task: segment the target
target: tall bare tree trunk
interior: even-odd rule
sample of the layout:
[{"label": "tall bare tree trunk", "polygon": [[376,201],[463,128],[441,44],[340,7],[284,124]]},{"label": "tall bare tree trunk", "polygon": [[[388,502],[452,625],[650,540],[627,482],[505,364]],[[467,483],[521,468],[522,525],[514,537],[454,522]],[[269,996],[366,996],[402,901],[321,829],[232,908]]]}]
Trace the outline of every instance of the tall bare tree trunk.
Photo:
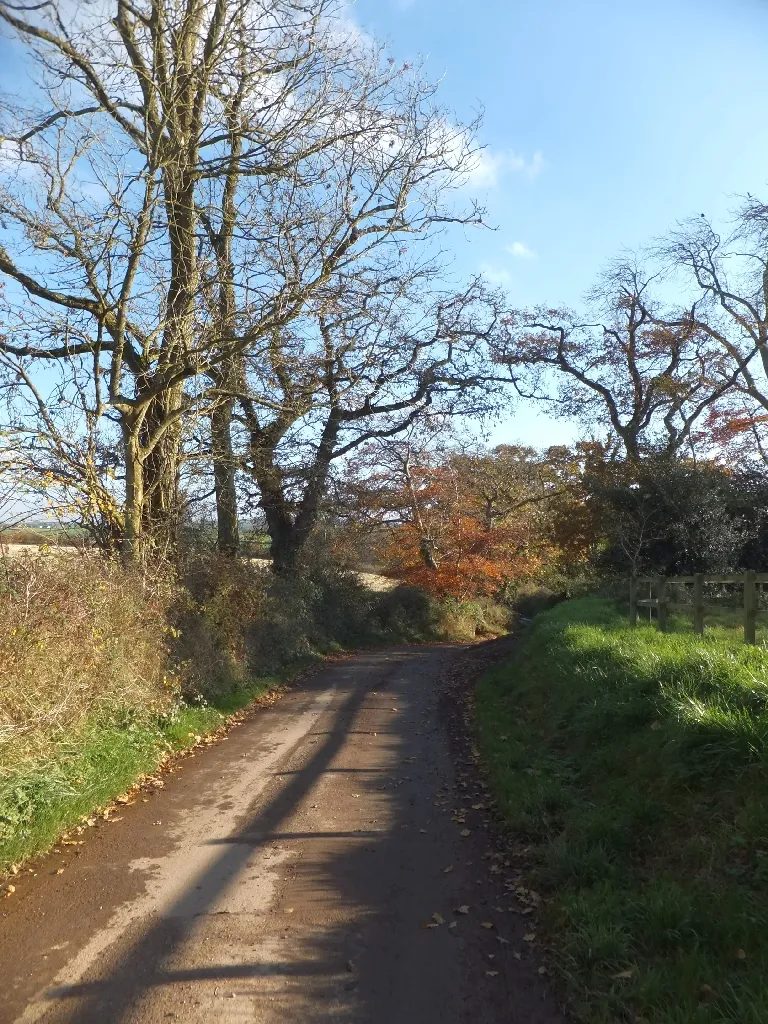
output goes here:
[{"label": "tall bare tree trunk", "polygon": [[233,406],[232,400],[225,400],[216,405],[211,415],[211,432],[217,520],[217,548],[220,553],[232,557],[237,555],[240,544],[236,481],[236,467],[232,444],[231,429]]},{"label": "tall bare tree trunk", "polygon": [[301,501],[296,512],[292,513],[285,495],[283,474],[275,461],[276,438],[267,439],[269,432],[251,429],[251,466],[261,494],[261,501],[271,542],[272,569],[277,575],[296,571],[302,554],[317,524],[321,501],[325,492],[330,466],[340,427],[337,415],[332,411],[325,426],[312,469],[307,478]]},{"label": "tall bare tree trunk", "polygon": [[124,561],[129,563],[137,560],[140,554],[142,531],[142,515],[144,502],[143,487],[143,468],[141,463],[138,439],[135,432],[131,431],[130,426],[126,424],[124,428],[125,468],[125,517],[121,553]]}]

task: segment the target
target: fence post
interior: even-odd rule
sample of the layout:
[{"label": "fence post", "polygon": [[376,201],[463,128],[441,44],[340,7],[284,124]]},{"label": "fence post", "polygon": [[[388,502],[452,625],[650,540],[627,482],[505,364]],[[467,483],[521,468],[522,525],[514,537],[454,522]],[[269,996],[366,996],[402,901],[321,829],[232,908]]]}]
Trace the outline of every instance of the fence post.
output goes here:
[{"label": "fence post", "polygon": [[659,576],[657,584],[657,590],[658,610],[657,614],[658,628],[660,632],[665,632],[667,627],[667,579]]},{"label": "fence post", "polygon": [[637,591],[638,584],[637,579],[634,575],[630,579],[630,602],[629,609],[630,627],[636,627],[638,618]]},{"label": "fence post", "polygon": [[755,575],[755,571],[750,571],[745,574],[744,581],[744,643],[754,645],[756,642],[757,589]]},{"label": "fence post", "polygon": [[694,605],[694,629],[696,633],[703,634],[704,630],[704,574],[697,572],[694,576],[693,603]]}]

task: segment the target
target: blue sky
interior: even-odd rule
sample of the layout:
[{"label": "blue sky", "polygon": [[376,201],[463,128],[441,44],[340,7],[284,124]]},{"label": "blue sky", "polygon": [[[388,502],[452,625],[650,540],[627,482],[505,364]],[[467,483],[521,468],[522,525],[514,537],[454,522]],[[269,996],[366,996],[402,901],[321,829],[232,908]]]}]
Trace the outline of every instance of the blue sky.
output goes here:
[{"label": "blue sky", "polygon": [[[686,216],[703,212],[720,221],[746,191],[768,198],[768,141],[765,72],[768,49],[768,0],[547,0],[357,0],[349,12],[361,28],[389,41],[393,55],[404,60],[425,55],[429,77],[443,77],[442,100],[465,119],[480,105],[485,108],[486,179],[482,190],[496,232],[478,232],[456,244],[457,269],[466,274],[484,270],[492,280],[506,285],[516,306],[539,302],[576,305],[605,262],[619,251],[645,244]],[[576,429],[521,408],[512,421],[494,432],[495,441],[515,439],[538,445],[571,439]]]},{"label": "blue sky", "polygon": [[[465,120],[483,106],[484,173],[477,189],[497,230],[473,232],[454,238],[456,270],[464,276],[483,270],[492,282],[506,286],[514,304],[576,305],[606,261],[623,249],[642,246],[688,215],[703,212],[719,222],[746,191],[768,198],[768,142],[765,71],[768,48],[768,0],[488,0],[355,0],[347,13],[361,28],[388,42],[392,54],[403,61],[424,56],[428,76],[442,79],[441,100]],[[539,446],[574,439],[579,429],[520,405],[517,414],[493,432],[494,441],[517,440]],[[0,39],[0,86],[14,85],[22,67],[15,49]]]}]

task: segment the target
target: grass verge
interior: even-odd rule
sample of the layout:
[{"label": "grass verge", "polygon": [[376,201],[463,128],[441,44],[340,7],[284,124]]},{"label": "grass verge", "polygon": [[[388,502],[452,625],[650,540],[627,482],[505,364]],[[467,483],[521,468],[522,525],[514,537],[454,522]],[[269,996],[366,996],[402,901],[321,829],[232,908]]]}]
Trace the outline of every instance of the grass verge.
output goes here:
[{"label": "grass verge", "polygon": [[[111,802],[143,776],[151,774],[171,755],[194,746],[204,737],[216,732],[236,713],[276,688],[294,673],[287,670],[279,675],[261,678],[208,702],[195,705],[181,704],[170,713],[150,720],[100,722],[96,720],[88,721],[81,732],[57,742],[54,753],[37,767],[29,766],[24,773],[5,779],[0,790],[0,875],[12,866],[46,850],[62,835],[96,810]],[[306,662],[293,667],[297,672]]]},{"label": "grass verge", "polygon": [[545,923],[557,968],[566,983],[575,1013],[592,1024],[625,1021],[659,1024],[765,1024],[768,1014],[768,816],[768,652],[743,646],[739,631],[711,630],[702,639],[691,634],[661,635],[649,626],[631,630],[610,602],[587,598],[565,603],[538,617],[510,664],[493,669],[478,683],[475,708],[478,742],[500,810],[508,824],[531,841],[537,885],[550,896]]},{"label": "grass verge", "polygon": [[137,778],[153,771],[172,751],[193,745],[197,736],[215,731],[229,715],[301,666],[334,652],[380,643],[440,639],[467,639],[506,628],[509,613],[488,602],[438,602],[414,588],[399,587],[385,593],[367,591],[355,574],[323,559],[288,577],[273,577],[247,562],[193,552],[178,566],[162,564],[129,570],[93,552],[82,557],[52,558],[45,554],[0,561],[0,872],[48,848],[62,833],[129,788]]}]

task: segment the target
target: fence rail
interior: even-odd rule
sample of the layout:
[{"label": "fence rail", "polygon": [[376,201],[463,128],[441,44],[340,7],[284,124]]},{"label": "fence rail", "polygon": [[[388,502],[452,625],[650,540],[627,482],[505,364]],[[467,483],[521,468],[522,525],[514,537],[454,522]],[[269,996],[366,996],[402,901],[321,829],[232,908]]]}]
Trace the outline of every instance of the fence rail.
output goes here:
[{"label": "fence rail", "polygon": [[[692,597],[694,630],[698,633],[703,633],[705,616],[704,593],[704,583],[740,583],[743,589],[743,599],[744,643],[756,644],[756,623],[758,603],[757,584],[768,583],[768,573],[757,573],[752,571],[739,574],[695,574],[691,576],[664,577],[660,576],[630,577],[630,625],[637,626],[639,607],[657,608],[657,626],[661,632],[667,630],[669,598],[668,589],[670,584],[682,583],[693,585]],[[649,598],[638,598],[638,584],[649,584]],[[652,596],[655,587],[656,597]]]}]

